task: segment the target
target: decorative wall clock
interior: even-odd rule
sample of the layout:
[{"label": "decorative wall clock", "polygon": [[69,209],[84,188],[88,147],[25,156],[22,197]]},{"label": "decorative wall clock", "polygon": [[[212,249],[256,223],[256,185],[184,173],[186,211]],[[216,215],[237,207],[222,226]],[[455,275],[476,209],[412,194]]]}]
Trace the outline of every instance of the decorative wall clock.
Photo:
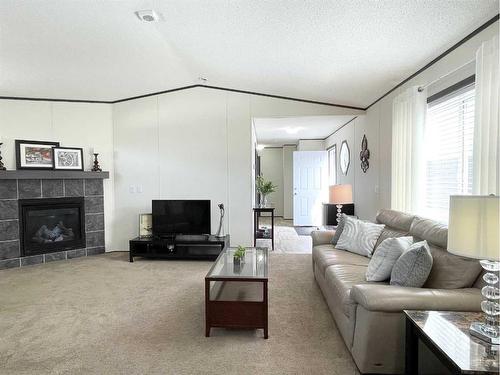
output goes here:
[{"label": "decorative wall clock", "polygon": [[370,152],[368,149],[367,140],[366,135],[364,135],[362,141],[360,156],[361,164],[361,168],[364,173],[366,173],[369,168],[369,164]]},{"label": "decorative wall clock", "polygon": [[344,140],[341,145],[340,152],[340,167],[342,174],[347,175],[350,163],[350,152],[349,147],[346,140]]}]

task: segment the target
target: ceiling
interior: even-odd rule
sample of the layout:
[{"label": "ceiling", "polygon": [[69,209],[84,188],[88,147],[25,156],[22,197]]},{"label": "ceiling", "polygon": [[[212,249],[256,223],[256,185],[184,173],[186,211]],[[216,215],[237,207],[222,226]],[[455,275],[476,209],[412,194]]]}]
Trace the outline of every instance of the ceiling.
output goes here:
[{"label": "ceiling", "polygon": [[[38,97],[110,101],[199,83],[198,77],[205,77],[210,85],[325,102],[364,107],[498,13],[499,0],[436,0],[419,1],[399,0],[317,0],[303,1],[281,0],[172,0],[168,1],[128,0],[99,1],[77,0],[0,0],[0,96]],[[154,9],[162,18],[159,23],[145,23],[138,20],[134,12],[143,9]]]},{"label": "ceiling", "polygon": [[282,146],[286,144],[297,144],[300,139],[323,139],[327,137],[343,125],[352,120],[356,116],[312,116],[308,117],[294,117],[272,118],[253,118],[255,128],[257,143],[263,146]]}]

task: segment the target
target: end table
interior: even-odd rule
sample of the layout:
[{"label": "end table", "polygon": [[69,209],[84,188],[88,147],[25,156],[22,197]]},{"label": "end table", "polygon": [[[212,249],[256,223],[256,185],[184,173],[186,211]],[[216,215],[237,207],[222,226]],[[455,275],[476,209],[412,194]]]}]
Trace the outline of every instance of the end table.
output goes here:
[{"label": "end table", "polygon": [[499,374],[499,346],[492,345],[470,335],[469,328],[472,321],[482,321],[483,314],[475,312],[429,311],[420,311],[404,310],[406,322],[405,375],[413,375],[418,374],[418,340],[422,342],[452,374]]},{"label": "end table", "polygon": [[[271,239],[271,249],[274,250],[274,212],[275,208],[269,207],[257,207],[253,208],[254,218],[254,248],[256,245],[256,239]],[[259,231],[259,220],[261,216],[261,213],[271,213],[271,227],[270,234],[267,234],[264,232]]]}]

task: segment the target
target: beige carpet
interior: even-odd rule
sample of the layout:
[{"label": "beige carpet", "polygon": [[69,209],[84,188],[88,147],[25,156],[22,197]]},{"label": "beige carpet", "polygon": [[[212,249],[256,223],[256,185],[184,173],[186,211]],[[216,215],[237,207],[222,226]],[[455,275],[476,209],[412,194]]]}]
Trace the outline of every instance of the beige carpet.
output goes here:
[{"label": "beige carpet", "polygon": [[127,262],[128,253],[109,253],[104,255],[51,263],[25,268],[0,271],[0,374],[358,374],[351,358],[343,343],[312,275],[310,255],[272,254],[271,259],[270,302],[270,339],[262,339],[262,331],[212,329],[212,337],[204,338],[204,277],[211,263],[207,262],[137,260],[132,264]]}]

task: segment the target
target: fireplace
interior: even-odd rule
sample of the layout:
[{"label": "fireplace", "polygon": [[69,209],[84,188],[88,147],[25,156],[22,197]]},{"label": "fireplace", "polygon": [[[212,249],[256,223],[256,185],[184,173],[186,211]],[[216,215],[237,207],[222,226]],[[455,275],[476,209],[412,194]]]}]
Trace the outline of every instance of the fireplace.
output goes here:
[{"label": "fireplace", "polygon": [[19,209],[21,249],[21,256],[28,256],[86,247],[85,234],[85,222],[84,197],[72,197],[70,198],[30,199],[19,199]]}]

